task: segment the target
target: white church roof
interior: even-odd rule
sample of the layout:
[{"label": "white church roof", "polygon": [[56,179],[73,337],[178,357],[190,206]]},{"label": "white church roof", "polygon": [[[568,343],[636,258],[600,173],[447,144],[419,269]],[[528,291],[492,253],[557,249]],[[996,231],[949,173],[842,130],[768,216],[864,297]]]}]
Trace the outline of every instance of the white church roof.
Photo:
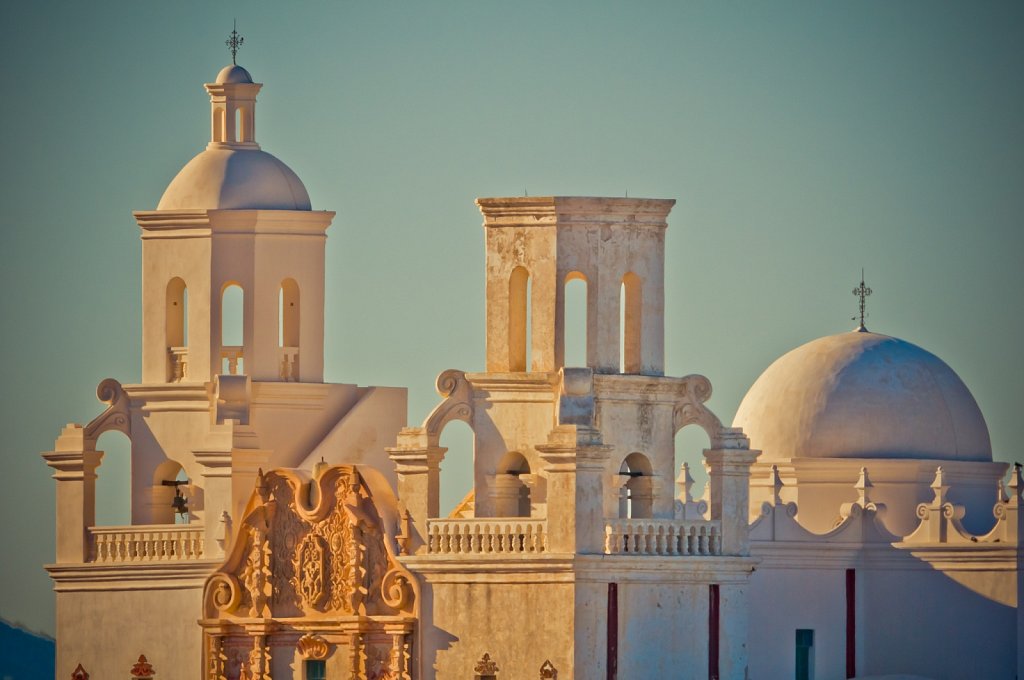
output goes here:
[{"label": "white church roof", "polygon": [[794,458],[876,458],[992,461],[988,429],[976,401],[956,373],[938,357],[915,345],[892,337],[864,331],[855,331],[820,338],[794,349],[775,361],[755,382],[742,401],[733,424],[742,428],[751,440],[751,447],[763,450],[761,461]]},{"label": "white church roof", "polygon": [[285,164],[271,154],[258,149],[207,148],[191,160],[170,183],[158,205],[158,210],[225,209],[311,210],[310,197],[299,177]]}]

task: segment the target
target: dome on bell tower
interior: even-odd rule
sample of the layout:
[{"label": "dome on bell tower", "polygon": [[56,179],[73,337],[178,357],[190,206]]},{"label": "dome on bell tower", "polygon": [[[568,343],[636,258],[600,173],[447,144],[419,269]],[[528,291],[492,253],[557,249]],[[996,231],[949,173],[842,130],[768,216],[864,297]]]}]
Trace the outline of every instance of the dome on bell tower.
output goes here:
[{"label": "dome on bell tower", "polygon": [[214,82],[204,85],[211,98],[211,139],[206,149],[189,161],[169,184],[158,204],[157,210],[202,210],[217,209],[240,210],[312,210],[309,196],[300,178],[282,161],[261,149],[255,138],[255,110],[256,96],[263,84],[253,82],[250,72],[234,63],[221,69]]}]

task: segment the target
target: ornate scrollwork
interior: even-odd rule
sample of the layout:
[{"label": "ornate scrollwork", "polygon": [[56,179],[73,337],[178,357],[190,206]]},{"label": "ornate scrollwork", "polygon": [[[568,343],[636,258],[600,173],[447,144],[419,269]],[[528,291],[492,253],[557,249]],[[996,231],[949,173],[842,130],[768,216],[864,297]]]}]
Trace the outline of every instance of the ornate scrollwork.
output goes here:
[{"label": "ornate scrollwork", "polygon": [[85,438],[95,443],[101,434],[110,430],[117,430],[129,437],[131,436],[129,399],[120,382],[112,378],[107,378],[99,383],[97,390],[97,396],[100,401],[108,405],[104,411],[85,426],[84,431]]},{"label": "ornate scrollwork", "polygon": [[301,597],[304,604],[309,607],[318,607],[326,594],[325,585],[326,547],[323,538],[314,534],[308,534],[299,546],[295,553],[295,575],[292,580],[296,591]]},{"label": "ornate scrollwork", "polygon": [[550,661],[551,660],[545,660],[540,669],[540,680],[557,680],[558,675],[558,671]]},{"label": "ornate scrollwork", "polygon": [[495,662],[490,657],[489,653],[484,653],[480,660],[476,664],[474,668],[474,672],[481,675],[493,675],[497,673],[499,669]]},{"label": "ornate scrollwork", "polygon": [[321,660],[326,658],[329,652],[329,645],[323,637],[311,633],[307,633],[298,640],[296,647],[301,656],[305,659]]},{"label": "ornate scrollwork", "polygon": [[396,568],[391,570],[386,573],[382,581],[381,588],[382,599],[388,606],[398,610],[403,610],[411,603],[412,597],[412,592],[411,585],[406,574]]},{"label": "ornate scrollwork", "polygon": [[473,413],[472,387],[466,378],[464,372],[452,368],[443,372],[438,376],[436,384],[437,391],[445,399],[431,413],[423,423],[423,428],[427,434],[435,443],[444,427],[449,422],[454,419],[471,422]]},{"label": "ornate scrollwork", "polygon": [[235,611],[242,599],[242,593],[238,582],[232,575],[221,572],[217,572],[211,576],[206,586],[206,596],[208,615],[213,617],[218,613],[230,613]]}]

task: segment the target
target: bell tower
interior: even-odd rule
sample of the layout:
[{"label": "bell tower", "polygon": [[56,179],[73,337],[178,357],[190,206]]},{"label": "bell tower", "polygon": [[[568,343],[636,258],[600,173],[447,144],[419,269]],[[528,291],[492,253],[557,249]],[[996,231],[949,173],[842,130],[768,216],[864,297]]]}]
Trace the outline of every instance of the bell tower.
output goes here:
[{"label": "bell tower", "polygon": [[[222,69],[213,83],[205,84],[211,103],[211,138],[205,150],[185,166],[169,185],[156,210],[135,212],[143,240],[143,381],[149,383],[204,383],[219,375],[247,375],[256,381],[323,382],[323,350],[324,274],[326,231],[335,213],[312,210],[307,192],[296,174],[277,158],[262,150],[255,137],[255,98],[261,87],[243,67],[233,64]],[[225,296],[241,297],[241,318],[225,319]],[[229,342],[222,330],[232,324],[242,327],[241,342]]]},{"label": "bell tower", "polygon": [[565,285],[573,280],[583,280],[587,290],[586,365],[599,373],[622,373],[658,376],[664,374],[664,238],[667,217],[675,201],[670,199],[588,198],[572,197],[527,197],[519,198],[482,198],[477,201],[484,218],[486,248],[487,332],[487,370],[491,372],[556,371],[565,365]]}]

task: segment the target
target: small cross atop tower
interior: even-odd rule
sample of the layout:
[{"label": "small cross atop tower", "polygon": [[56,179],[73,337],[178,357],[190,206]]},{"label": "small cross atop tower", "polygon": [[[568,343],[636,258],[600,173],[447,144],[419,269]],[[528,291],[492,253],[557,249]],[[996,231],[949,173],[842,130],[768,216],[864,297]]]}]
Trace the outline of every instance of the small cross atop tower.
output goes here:
[{"label": "small cross atop tower", "polygon": [[233,22],[233,30],[228,39],[225,43],[232,55],[232,63],[236,66],[236,55],[241,46],[244,42],[244,38],[237,31],[237,22]]},{"label": "small cross atop tower", "polygon": [[[852,293],[859,298],[859,325],[856,330],[860,332],[868,332],[865,325],[866,311],[866,298],[872,294],[872,289],[865,285],[863,267],[860,284],[857,288],[853,289]],[[856,320],[857,316],[851,319]]]}]

